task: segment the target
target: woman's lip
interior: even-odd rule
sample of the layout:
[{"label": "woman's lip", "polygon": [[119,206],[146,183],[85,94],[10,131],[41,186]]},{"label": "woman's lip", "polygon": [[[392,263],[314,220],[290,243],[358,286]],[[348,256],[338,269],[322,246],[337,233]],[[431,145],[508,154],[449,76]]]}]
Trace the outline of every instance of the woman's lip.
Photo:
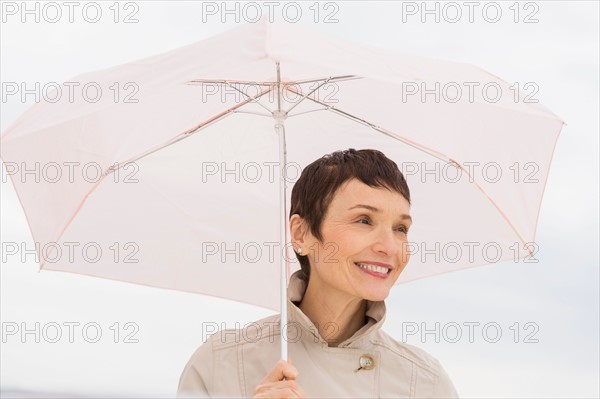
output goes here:
[{"label": "woman's lip", "polygon": [[360,269],[362,271],[373,276],[381,279],[385,279],[389,277],[390,272],[386,273],[381,273],[370,270],[363,268],[362,268],[355,263],[356,267]]},{"label": "woman's lip", "polygon": [[368,261],[357,261],[359,262],[354,262],[357,263],[371,265],[384,267],[389,269],[391,270],[394,268],[390,265],[385,263]]}]

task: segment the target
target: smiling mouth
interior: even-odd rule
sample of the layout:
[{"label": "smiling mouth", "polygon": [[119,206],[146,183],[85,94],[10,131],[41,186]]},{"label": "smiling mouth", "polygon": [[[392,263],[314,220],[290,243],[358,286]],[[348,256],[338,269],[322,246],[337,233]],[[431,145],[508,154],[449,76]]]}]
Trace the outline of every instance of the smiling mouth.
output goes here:
[{"label": "smiling mouth", "polygon": [[369,274],[373,274],[381,276],[388,276],[391,271],[391,269],[385,267],[359,263],[354,263],[356,266],[362,269],[367,272],[372,272]]}]

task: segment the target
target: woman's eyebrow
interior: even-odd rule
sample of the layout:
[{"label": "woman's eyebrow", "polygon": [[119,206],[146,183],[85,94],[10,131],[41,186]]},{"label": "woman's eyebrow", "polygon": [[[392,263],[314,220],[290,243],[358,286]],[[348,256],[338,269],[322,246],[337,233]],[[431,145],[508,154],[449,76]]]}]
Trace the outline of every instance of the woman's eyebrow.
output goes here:
[{"label": "woman's eyebrow", "polygon": [[[363,208],[371,211],[375,213],[377,213],[381,211],[377,208],[370,205],[362,204],[357,204],[348,209],[349,210],[355,209],[358,208]],[[400,217],[402,219],[407,219],[411,221],[412,223],[412,217],[409,215],[405,214],[401,214]]]}]

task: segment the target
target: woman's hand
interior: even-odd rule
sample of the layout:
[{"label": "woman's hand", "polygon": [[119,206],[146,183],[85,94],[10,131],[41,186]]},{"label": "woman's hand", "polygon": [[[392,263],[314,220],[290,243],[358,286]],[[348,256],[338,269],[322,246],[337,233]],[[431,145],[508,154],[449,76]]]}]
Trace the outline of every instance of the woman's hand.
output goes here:
[{"label": "woman's hand", "polygon": [[301,387],[296,383],[296,379],[299,373],[295,367],[293,366],[290,358],[289,363],[284,360],[279,360],[273,368],[255,389],[253,398],[307,398]]}]

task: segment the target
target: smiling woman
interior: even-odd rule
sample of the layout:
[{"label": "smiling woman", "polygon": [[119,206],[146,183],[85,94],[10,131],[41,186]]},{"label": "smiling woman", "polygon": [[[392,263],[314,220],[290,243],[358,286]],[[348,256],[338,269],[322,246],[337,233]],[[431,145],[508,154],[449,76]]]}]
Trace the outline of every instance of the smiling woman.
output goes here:
[{"label": "smiling woman", "polygon": [[[411,226],[409,187],[396,164],[379,151],[350,149],[326,155],[306,167],[293,189],[289,224],[292,242],[302,268],[292,275],[288,287],[288,345],[291,361],[277,361],[281,335],[280,314],[254,322],[256,334],[224,330],[212,335],[192,356],[181,375],[178,396],[279,398],[314,397],[458,397],[452,382],[438,360],[419,348],[395,340],[381,329],[386,315],[385,300],[409,260],[407,236]],[[295,330],[289,339],[291,327]]]}]

